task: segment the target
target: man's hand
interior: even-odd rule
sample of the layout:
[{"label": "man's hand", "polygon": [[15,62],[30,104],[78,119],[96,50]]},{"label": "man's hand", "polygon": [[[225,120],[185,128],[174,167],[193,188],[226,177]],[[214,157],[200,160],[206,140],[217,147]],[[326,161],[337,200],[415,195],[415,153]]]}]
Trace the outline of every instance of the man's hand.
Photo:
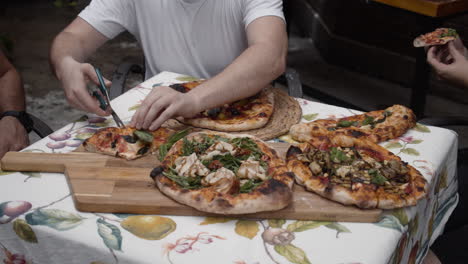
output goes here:
[{"label": "man's hand", "polygon": [[184,117],[192,117],[201,111],[199,100],[195,93],[191,92],[187,93],[181,93],[167,86],[161,86],[153,88],[153,89],[144,100],[136,113],[133,117],[130,125],[139,129],[144,129],[155,130],[161,126],[163,122],[173,117],[181,116]]},{"label": "man's hand", "polygon": [[19,121],[14,117],[6,116],[0,120],[0,131],[3,131],[0,134],[0,160],[4,156],[6,152],[11,151],[18,151],[24,148],[29,145],[29,140],[28,135],[25,129]]},{"label": "man's hand", "polygon": [[[435,47],[431,47],[428,51],[427,60],[429,64],[433,67],[437,74],[440,78],[448,80],[452,82],[468,86],[468,61],[465,57],[464,53],[461,52],[459,48],[457,48],[453,42],[448,42],[448,49],[449,55],[440,54],[444,52],[444,51]],[[444,59],[448,57],[451,59]]]},{"label": "man's hand", "polygon": [[[87,84],[91,82],[99,86],[99,81],[93,66],[87,63],[79,63],[70,57],[66,57],[59,66],[59,70],[57,72],[58,78],[61,82],[68,102],[74,107],[84,111],[94,113],[101,116],[105,116],[110,114],[111,112],[100,109],[98,101],[90,95],[87,88]],[[105,83],[108,88],[111,85],[110,81],[104,79]]]}]

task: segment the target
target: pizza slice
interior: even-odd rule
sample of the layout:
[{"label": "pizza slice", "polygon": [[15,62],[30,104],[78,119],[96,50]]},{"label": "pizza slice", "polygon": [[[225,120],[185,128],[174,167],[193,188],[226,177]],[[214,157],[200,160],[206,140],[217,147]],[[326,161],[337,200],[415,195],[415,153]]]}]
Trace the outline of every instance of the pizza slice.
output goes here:
[{"label": "pizza slice", "polygon": [[162,127],[152,132],[136,130],[136,128],[126,127],[122,128],[116,127],[107,127],[99,130],[92,136],[84,141],[83,145],[86,151],[95,153],[99,153],[131,160],[138,158],[151,153],[159,153],[160,146],[161,148],[175,132],[174,130]]},{"label": "pizza slice", "polygon": [[303,142],[307,142],[313,140],[319,140],[323,137],[327,137],[331,134],[342,134],[358,138],[365,138],[376,143],[399,137],[416,125],[416,117],[411,109],[401,105],[394,105],[383,110],[373,111],[358,115],[341,118],[336,120],[330,119],[324,119],[318,120],[308,123],[301,123],[292,126],[289,132],[293,139]]},{"label": "pizza slice", "polygon": [[415,205],[426,194],[428,186],[427,182],[417,170],[384,148],[370,141],[344,135],[334,135],[320,142],[304,143],[289,148],[287,154],[287,166],[295,175],[297,183],[304,186],[309,190],[331,200],[347,205],[355,205],[361,208],[374,208],[389,209]]},{"label": "pizza slice", "polygon": [[[271,86],[257,94],[248,98],[218,107],[204,111],[191,118],[177,118],[181,122],[196,127],[205,128],[218,131],[224,131],[229,132],[250,130],[260,128],[266,125],[273,113],[274,107],[274,94]],[[185,93],[193,89],[204,82],[202,81],[194,81],[196,82],[191,82],[169,85],[174,89],[180,92]]]},{"label": "pizza slice", "polygon": [[271,149],[265,142],[248,135],[233,135],[221,133],[205,132],[199,132],[191,134],[175,143],[165,157],[161,166],[156,168],[152,171],[151,176],[162,193],[177,201],[202,211],[220,214],[243,214],[282,209],[290,203],[292,198],[292,186],[294,182],[294,176],[287,171],[285,162],[279,158],[275,150]]},{"label": "pizza slice", "polygon": [[414,47],[423,47],[437,45],[443,45],[459,37],[455,29],[447,28],[437,28],[437,29],[431,32],[421,35],[414,39],[413,43]]}]

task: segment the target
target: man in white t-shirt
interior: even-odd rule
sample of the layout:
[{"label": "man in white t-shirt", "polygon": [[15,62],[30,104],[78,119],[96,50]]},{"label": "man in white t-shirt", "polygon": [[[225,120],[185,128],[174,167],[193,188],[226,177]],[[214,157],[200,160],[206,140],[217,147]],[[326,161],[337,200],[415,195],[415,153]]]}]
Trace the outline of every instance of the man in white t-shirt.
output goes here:
[{"label": "man in white t-shirt", "polygon": [[76,19],[57,36],[52,45],[50,57],[51,64],[57,77],[61,81],[69,103],[77,108],[100,115],[109,114],[99,109],[98,102],[90,96],[86,88],[86,80],[98,83],[93,67],[85,62],[96,49],[126,29],[137,38],[144,51],[146,67],[146,79],[162,71],[171,71],[208,79],[205,83],[188,93],[183,94],[164,86],[154,88],[144,101],[134,116],[130,125],[140,128],[155,130],[166,120],[175,116],[190,117],[204,110],[256,94],[284,71],[287,51],[287,38],[281,0],[93,0],[90,5],[83,10]]}]

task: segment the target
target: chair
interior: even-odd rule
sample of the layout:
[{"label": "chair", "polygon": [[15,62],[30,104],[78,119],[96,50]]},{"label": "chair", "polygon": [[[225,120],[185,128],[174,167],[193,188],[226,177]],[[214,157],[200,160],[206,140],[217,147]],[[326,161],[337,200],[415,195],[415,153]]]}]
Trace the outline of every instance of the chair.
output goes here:
[{"label": "chair", "polygon": [[[125,84],[127,78],[130,73],[138,74],[142,74],[142,80],[144,79],[145,69],[144,65],[137,59],[132,57],[128,57],[123,59],[121,63],[113,74],[112,79],[112,83],[109,96],[111,100],[115,98],[120,95],[126,91]],[[291,68],[287,68],[284,74],[280,76],[280,77],[273,81],[273,84],[278,83],[287,86],[289,95],[294,97],[301,98],[303,97],[302,85],[300,79],[300,77],[296,70]]]},{"label": "chair", "polygon": [[52,133],[53,133],[53,131],[47,124],[37,117],[31,114],[28,114],[32,120],[33,122],[33,127],[32,131],[34,131],[39,137],[43,138],[47,136]]}]

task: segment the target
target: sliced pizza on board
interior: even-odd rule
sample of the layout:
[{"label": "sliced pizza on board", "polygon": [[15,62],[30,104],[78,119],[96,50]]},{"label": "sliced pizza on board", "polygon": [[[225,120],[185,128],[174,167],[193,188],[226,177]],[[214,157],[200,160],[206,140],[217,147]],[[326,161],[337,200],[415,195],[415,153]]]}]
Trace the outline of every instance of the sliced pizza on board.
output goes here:
[{"label": "sliced pizza on board", "polygon": [[287,166],[294,174],[297,183],[306,187],[307,190],[314,192],[328,199],[347,205],[355,205],[361,208],[372,208],[389,209],[415,205],[417,201],[423,198],[426,194],[428,186],[427,182],[417,170],[384,148],[370,141],[340,134],[328,136],[325,140],[308,143],[302,143],[297,146],[291,146],[287,153]]},{"label": "sliced pizza on board", "polygon": [[219,214],[244,214],[282,209],[290,203],[292,198],[292,186],[294,182],[294,176],[287,170],[285,162],[277,155],[276,151],[269,147],[265,142],[248,135],[233,135],[221,133],[205,132],[197,132],[191,134],[175,143],[164,158],[161,166],[154,169],[150,174],[160,191],[176,201],[202,211]]},{"label": "sliced pizza on board", "polygon": [[[181,122],[196,127],[209,129],[217,131],[224,131],[228,132],[239,131],[243,131],[261,128],[265,126],[273,114],[274,106],[274,95],[272,87],[267,87],[257,94],[253,96],[225,105],[204,111],[191,118],[177,118]],[[188,92],[204,82],[202,81],[190,82],[170,85],[170,87],[180,92],[184,93]]]},{"label": "sliced pizza on board", "polygon": [[171,129],[162,127],[152,132],[137,130],[136,128],[126,127],[122,128],[116,127],[107,127],[99,130],[92,136],[84,141],[83,146],[86,151],[94,153],[99,153],[112,156],[124,158],[128,160],[132,160],[141,157],[145,155],[154,153],[158,154],[163,145],[177,132]]}]

